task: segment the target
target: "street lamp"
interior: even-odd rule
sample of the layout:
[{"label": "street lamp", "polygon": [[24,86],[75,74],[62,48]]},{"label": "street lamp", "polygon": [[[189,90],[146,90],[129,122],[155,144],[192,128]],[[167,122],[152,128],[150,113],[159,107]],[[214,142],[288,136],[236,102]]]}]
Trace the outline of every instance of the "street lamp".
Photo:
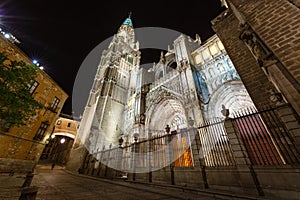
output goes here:
[{"label": "street lamp", "polygon": [[62,138],[60,141],[61,145],[62,144],[65,142],[65,138]]}]

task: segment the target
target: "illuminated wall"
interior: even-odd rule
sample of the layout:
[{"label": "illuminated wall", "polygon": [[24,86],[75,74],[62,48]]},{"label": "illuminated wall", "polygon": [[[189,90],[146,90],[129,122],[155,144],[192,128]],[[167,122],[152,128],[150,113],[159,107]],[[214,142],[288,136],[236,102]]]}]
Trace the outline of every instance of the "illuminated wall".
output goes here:
[{"label": "illuminated wall", "polygon": [[[25,126],[17,127],[12,127],[7,131],[0,133],[0,158],[12,160],[16,162],[24,160],[33,161],[38,161],[38,160],[45,145],[46,140],[50,135],[52,133],[55,122],[68,96],[64,90],[48,75],[43,70],[38,70],[38,74],[35,80],[35,86],[32,90],[32,97],[44,105],[46,108],[37,111],[37,114],[29,119]],[[0,51],[5,53],[11,60],[23,61],[31,65],[33,64],[26,54],[20,50],[17,46],[10,42],[0,34]]]}]

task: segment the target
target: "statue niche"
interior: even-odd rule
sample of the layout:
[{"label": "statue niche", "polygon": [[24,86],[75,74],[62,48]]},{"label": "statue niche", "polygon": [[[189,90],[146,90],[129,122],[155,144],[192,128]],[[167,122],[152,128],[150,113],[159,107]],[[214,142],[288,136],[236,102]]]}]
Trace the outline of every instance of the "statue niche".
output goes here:
[{"label": "statue niche", "polygon": [[259,65],[260,66],[262,67],[265,63],[265,62],[271,58],[272,54],[271,52],[263,43],[257,36],[251,28],[247,25],[245,25],[241,34],[240,33],[240,38],[247,46],[257,61]]}]

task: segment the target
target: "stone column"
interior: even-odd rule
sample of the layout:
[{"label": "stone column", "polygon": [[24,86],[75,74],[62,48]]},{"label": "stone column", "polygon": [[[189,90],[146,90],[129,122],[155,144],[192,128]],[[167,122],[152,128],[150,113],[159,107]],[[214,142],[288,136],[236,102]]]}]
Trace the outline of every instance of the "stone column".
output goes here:
[{"label": "stone column", "polygon": [[254,171],[251,163],[249,159],[249,157],[243,144],[240,136],[232,120],[233,119],[231,119],[227,117],[224,124],[228,135],[229,141],[233,154],[235,160],[238,173],[240,181],[239,180],[242,190],[243,188],[244,193],[253,194],[257,194],[261,196],[265,195],[264,194]]},{"label": "stone column", "polygon": [[283,105],[276,108],[276,111],[278,115],[284,124],[288,131],[290,133],[294,140],[296,148],[297,147],[298,147],[297,151],[300,152],[300,148],[299,150],[300,144],[300,118],[297,114],[292,108],[289,104],[285,104],[287,105]]},{"label": "stone column", "polygon": [[196,128],[195,129],[194,127],[189,130],[193,133],[192,134],[194,139],[191,144],[191,149],[192,149],[194,165],[195,167],[199,167],[201,172],[200,172],[202,177],[203,187],[207,189],[209,186],[207,180],[204,158],[202,146],[199,135]]}]

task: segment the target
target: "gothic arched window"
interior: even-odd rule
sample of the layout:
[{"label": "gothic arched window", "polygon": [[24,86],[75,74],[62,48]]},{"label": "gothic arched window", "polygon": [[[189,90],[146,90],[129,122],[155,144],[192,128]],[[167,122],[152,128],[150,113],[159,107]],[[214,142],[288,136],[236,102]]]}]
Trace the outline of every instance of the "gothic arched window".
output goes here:
[{"label": "gothic arched window", "polygon": [[163,77],[163,71],[161,70],[158,74],[157,79],[159,79]]}]

